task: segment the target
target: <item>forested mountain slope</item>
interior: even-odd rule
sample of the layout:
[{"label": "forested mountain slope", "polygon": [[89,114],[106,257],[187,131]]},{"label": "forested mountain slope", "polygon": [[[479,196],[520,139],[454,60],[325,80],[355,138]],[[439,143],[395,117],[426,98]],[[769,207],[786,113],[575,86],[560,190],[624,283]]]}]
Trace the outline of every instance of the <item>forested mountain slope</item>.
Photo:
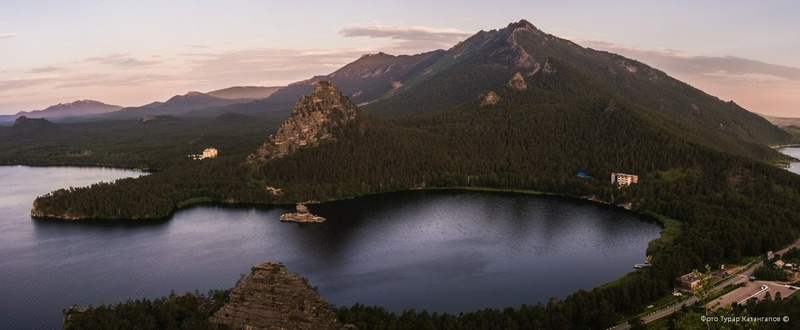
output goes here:
[{"label": "forested mountain slope", "polygon": [[[472,103],[505,84],[517,73],[528,80],[559,71],[558,66],[568,66],[591,84],[590,89],[602,90],[606,96],[622,100],[644,111],[643,115],[675,134],[702,145],[721,151],[763,159],[773,158],[778,155],[763,146],[789,143],[795,140],[793,136],[777,128],[761,117],[742,108],[732,102],[724,102],[642,63],[615,54],[584,48],[570,41],[547,34],[523,19],[500,30],[482,31],[449,49],[410,56],[393,56],[384,54],[366,55],[331,74],[296,83],[272,95],[269,99],[275,102],[293,100],[310,91],[315,81],[330,80],[365,110],[378,116],[395,118],[437,111]],[[568,77],[557,82],[561,84],[573,84]]]}]

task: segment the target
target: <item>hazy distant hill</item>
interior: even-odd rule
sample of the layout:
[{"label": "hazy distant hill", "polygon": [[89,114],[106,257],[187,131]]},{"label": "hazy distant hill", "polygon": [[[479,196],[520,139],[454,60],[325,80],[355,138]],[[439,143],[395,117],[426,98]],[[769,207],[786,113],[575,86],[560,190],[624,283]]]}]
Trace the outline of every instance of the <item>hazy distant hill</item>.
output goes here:
[{"label": "hazy distant hill", "polygon": [[263,99],[268,97],[283,87],[273,87],[251,86],[237,86],[213,91],[206,93],[209,95],[220,98],[236,100],[239,99],[254,100]]},{"label": "hazy distant hill", "polygon": [[123,119],[140,118],[147,115],[182,115],[193,111],[205,109],[218,108],[240,103],[250,102],[250,100],[244,99],[230,99],[222,98],[199,92],[193,91],[183,95],[177,95],[164,102],[155,102],[139,107],[130,107],[122,109],[113,113],[105,114],[97,118],[106,119]]},{"label": "hazy distant hill", "polygon": [[116,111],[123,108],[119,106],[112,105],[90,100],[79,100],[69,103],[61,103],[49,107],[43,110],[26,111],[22,111],[14,115],[0,115],[0,122],[12,122],[22,116],[29,118],[37,118],[60,119],[58,118],[101,114]]}]

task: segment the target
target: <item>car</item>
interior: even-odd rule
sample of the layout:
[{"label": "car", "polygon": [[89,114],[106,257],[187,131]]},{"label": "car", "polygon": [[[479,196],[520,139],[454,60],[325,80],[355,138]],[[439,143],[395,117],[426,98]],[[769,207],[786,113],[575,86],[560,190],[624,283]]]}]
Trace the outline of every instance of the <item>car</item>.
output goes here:
[{"label": "car", "polygon": [[770,288],[765,284],[761,286],[761,290],[767,290]]}]

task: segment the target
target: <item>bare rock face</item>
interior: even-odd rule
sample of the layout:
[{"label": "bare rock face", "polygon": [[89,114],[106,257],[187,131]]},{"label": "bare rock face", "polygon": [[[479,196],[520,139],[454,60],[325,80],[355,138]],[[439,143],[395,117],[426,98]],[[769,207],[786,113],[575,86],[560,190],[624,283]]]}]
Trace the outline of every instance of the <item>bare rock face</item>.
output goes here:
[{"label": "bare rock face", "polygon": [[307,280],[296,274],[289,273],[284,265],[279,263],[266,262],[253,267],[251,274],[242,281],[232,290],[229,302],[225,305],[210,318],[211,322],[227,326],[231,329],[307,329],[312,330],[341,329],[343,325],[338,320],[332,306],[322,298],[315,290],[311,288]]},{"label": "bare rock face", "polygon": [[493,91],[489,91],[487,94],[483,95],[481,102],[481,106],[495,105],[500,100],[500,96]]},{"label": "bare rock face", "polygon": [[280,221],[286,221],[306,223],[308,222],[315,223],[321,223],[327,220],[323,217],[317,216],[310,213],[305,205],[301,204],[297,204],[296,207],[297,213],[288,213],[284,214],[280,217]]},{"label": "bare rock face", "polygon": [[519,91],[527,89],[527,86],[523,77],[520,72],[517,72],[508,83],[509,86],[514,90]]},{"label": "bare rock face", "polygon": [[334,138],[333,133],[334,129],[355,120],[356,112],[356,106],[329,81],[317,81],[313,92],[296,103],[290,118],[281,125],[276,134],[272,135],[257,152],[247,157],[250,162],[283,157],[303,147],[316,145],[320,141]]},{"label": "bare rock face", "polygon": [[548,59],[545,63],[543,71],[546,74],[553,74],[557,72],[557,69],[553,67]]}]

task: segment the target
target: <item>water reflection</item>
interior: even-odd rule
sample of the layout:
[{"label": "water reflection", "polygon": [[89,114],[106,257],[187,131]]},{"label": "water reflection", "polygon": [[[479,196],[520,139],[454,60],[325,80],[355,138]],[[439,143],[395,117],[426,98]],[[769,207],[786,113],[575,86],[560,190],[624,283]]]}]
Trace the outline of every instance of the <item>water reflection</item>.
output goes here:
[{"label": "water reflection", "polygon": [[[178,292],[228,288],[253,265],[267,260],[284,262],[291,270],[309,278],[325,298],[337,305],[350,305],[357,302],[382,305],[393,311],[411,308],[451,312],[531,304],[605,283],[631,271],[634,263],[642,261],[647,243],[658,235],[660,228],[628,212],[580,200],[513,194],[464,191],[408,191],[312,205],[309,211],[329,219],[323,224],[281,223],[278,218],[293,207],[203,205],[180,211],[166,221],[85,221],[31,220],[29,213],[33,195],[3,208],[12,214],[0,222],[4,233],[13,233],[0,243],[0,277],[13,284],[0,300],[0,309],[6,311],[0,322],[13,328],[51,328],[60,325],[60,309],[72,305],[115,303],[129,298],[158,297],[174,290]],[[31,177],[44,177],[72,186],[66,178],[59,178],[60,168],[0,168],[0,176],[6,171],[20,170],[0,192],[9,196],[24,195]],[[43,182],[33,190],[36,195],[55,189]],[[86,180],[93,177],[83,169],[76,174]],[[65,175],[76,175],[69,169]]]}]

